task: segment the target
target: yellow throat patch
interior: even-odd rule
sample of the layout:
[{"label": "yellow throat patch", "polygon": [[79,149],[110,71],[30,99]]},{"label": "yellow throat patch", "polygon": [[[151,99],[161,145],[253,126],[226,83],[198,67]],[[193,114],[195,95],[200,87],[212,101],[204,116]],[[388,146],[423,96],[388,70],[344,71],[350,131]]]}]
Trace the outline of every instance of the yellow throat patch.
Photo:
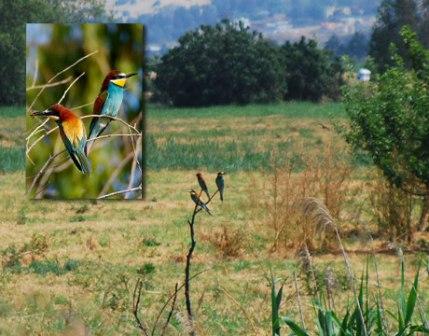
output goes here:
[{"label": "yellow throat patch", "polygon": [[124,86],[126,82],[126,78],[121,78],[117,79],[111,80],[111,82],[121,87],[125,87]]}]

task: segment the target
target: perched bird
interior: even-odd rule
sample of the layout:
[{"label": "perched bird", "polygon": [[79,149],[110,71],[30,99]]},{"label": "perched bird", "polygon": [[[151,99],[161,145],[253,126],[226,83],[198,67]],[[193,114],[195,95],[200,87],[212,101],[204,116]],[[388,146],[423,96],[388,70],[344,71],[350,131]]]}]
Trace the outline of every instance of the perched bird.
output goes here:
[{"label": "perched bird", "polygon": [[[125,74],[117,70],[111,70],[106,76],[103,82],[99,93],[93,105],[93,114],[115,117],[118,115],[123,98],[125,85],[128,78],[138,74],[136,73]],[[104,131],[111,121],[111,119],[94,117],[91,121],[89,130],[88,139],[91,139],[99,136]]]},{"label": "perched bird", "polygon": [[69,109],[59,104],[55,104],[46,110],[34,112],[30,115],[35,116],[46,116],[56,121],[59,127],[60,134],[67,151],[76,166],[84,174],[91,172],[91,166],[87,156],[86,135],[85,128],[82,120]]},{"label": "perched bird", "polygon": [[219,171],[215,180],[217,187],[219,191],[221,201],[223,202],[224,183],[224,181],[223,175],[225,175],[225,172],[221,171],[220,173]]},{"label": "perched bird", "polygon": [[202,208],[210,215],[212,215],[209,209],[206,205],[200,198],[196,192],[196,191],[192,189],[191,188],[190,193],[191,198],[196,205]]},{"label": "perched bird", "polygon": [[210,198],[210,196],[208,190],[207,185],[201,173],[197,173],[196,175],[198,180],[198,182],[202,190],[203,191],[205,192],[208,198]]}]

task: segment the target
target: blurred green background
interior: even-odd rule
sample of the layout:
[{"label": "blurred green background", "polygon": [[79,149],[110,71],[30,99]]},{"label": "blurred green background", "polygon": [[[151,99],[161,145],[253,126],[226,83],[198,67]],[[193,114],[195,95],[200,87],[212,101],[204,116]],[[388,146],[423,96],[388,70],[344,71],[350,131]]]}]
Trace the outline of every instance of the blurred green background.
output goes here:
[{"label": "blurred green background", "polygon": [[[144,122],[143,85],[144,41],[144,27],[139,24],[79,24],[73,25],[51,24],[27,24],[26,46],[27,56],[26,84],[27,90],[27,135],[42,122],[42,118],[29,117],[28,109],[40,90],[37,86],[47,83],[52,77],[84,56],[96,51],[97,53],[85,59],[60,75],[54,82],[71,79],[66,83],[44,89],[30,110],[43,110],[59,101],[64,92],[74,79],[84,72],[86,73],[71,87],[62,103],[81,116],[92,114],[93,103],[98,94],[105,75],[113,68],[126,73],[137,72],[138,76],[131,77],[127,82],[123,103],[118,117],[141,130]],[[97,140],[89,155],[92,166],[92,174],[82,175],[73,164],[63,164],[69,158],[64,154],[55,160],[55,170],[43,188],[38,188],[38,194],[33,193],[31,197],[66,199],[96,198],[101,195],[126,189],[130,186],[130,176],[133,158],[125,160],[137,145],[138,138],[125,136]],[[27,189],[50,155],[65,149],[57,131],[40,141],[31,151],[29,155],[34,164],[27,159],[26,169]],[[113,120],[103,134],[125,134],[131,132],[126,126]],[[135,187],[142,183],[143,174],[142,150],[138,156],[139,162],[131,186]],[[142,191],[126,194],[127,199],[141,198]],[[90,118],[83,120],[88,134]],[[51,120],[46,127],[50,129],[57,125]],[[111,198],[124,199],[124,193]],[[40,133],[30,140],[30,144],[39,137]]]}]

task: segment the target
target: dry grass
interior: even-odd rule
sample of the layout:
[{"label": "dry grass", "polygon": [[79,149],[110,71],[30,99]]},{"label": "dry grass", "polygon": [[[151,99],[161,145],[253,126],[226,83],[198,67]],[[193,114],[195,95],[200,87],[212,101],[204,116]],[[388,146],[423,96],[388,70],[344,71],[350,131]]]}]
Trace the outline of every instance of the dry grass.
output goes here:
[{"label": "dry grass", "polygon": [[272,172],[267,178],[269,182],[264,185],[263,198],[259,197],[260,190],[253,188],[253,193],[258,193],[250,198],[251,207],[265,206],[265,220],[268,226],[274,233],[272,251],[277,251],[280,247],[289,251],[294,249],[301,250],[304,243],[311,251],[330,250],[334,237],[331,231],[317,225],[305,216],[303,201],[307,197],[317,197],[321,198],[332,216],[337,220],[342,220],[341,214],[346,208],[345,204],[351,189],[352,175],[352,167],[347,160],[348,155],[345,151],[343,144],[336,144],[337,139],[332,137],[325,145],[321,154],[316,156],[302,152],[301,159],[304,167],[302,171],[296,172],[296,165],[293,159],[287,157],[281,160],[287,164],[278,165],[277,161],[279,156],[285,154],[276,152],[272,163],[273,167]]},{"label": "dry grass", "polygon": [[[131,311],[133,286],[138,277],[144,277],[143,306],[149,324],[153,324],[156,314],[176,283],[183,280],[184,261],[189,244],[187,216],[194,208],[188,193],[190,187],[197,188],[194,170],[176,169],[152,169],[147,172],[147,200],[134,202],[48,201],[26,202],[24,192],[24,175],[23,171],[0,175],[0,248],[2,265],[0,271],[0,335],[78,335],[87,331],[95,335],[139,335]],[[323,200],[344,233],[353,228],[373,230],[376,226],[370,212],[368,177],[367,167],[351,172],[332,155],[339,151],[329,146],[330,134],[319,127],[316,120],[277,116],[259,128],[269,130],[254,137],[261,149],[277,131],[284,140],[289,135],[297,137],[287,151],[276,153],[307,153],[302,161],[309,163],[307,168],[296,171],[287,165],[280,165],[272,172],[235,170],[226,173],[225,202],[215,201],[211,206],[214,216],[201,216],[196,226],[197,247],[193,259],[193,272],[206,271],[192,281],[192,296],[198,335],[270,335],[270,287],[266,278],[271,269],[285,284],[281,314],[300,319],[296,296],[296,285],[299,290],[304,319],[308,325],[311,320],[313,304],[305,281],[306,273],[301,271],[300,260],[287,248],[299,246],[302,237],[312,238],[313,233],[322,236],[321,227],[313,223],[303,224],[295,207],[300,198],[317,196]],[[332,299],[337,309],[346,307],[350,299],[347,274],[341,255],[337,254],[339,247],[333,238],[326,236],[335,253],[312,254],[311,261],[317,283],[321,286],[329,279]],[[393,307],[397,299],[397,282],[400,274],[398,256],[391,254],[376,256],[386,307]],[[161,115],[149,124],[150,133],[160,139],[163,132],[183,131],[196,139],[201,135],[191,133],[194,126],[183,118],[180,123]],[[237,127],[249,133],[264,117],[249,119],[243,114],[241,118],[224,116],[210,118],[205,127]],[[172,318],[167,335],[186,335],[186,315],[183,292],[179,292],[177,312]],[[371,241],[349,234],[343,239],[347,250],[368,250],[381,244],[380,240]],[[368,254],[348,253],[355,275],[361,274],[365,267]],[[422,272],[420,305],[427,308],[429,299],[428,275]],[[419,255],[405,254],[408,281],[415,270]],[[21,268],[4,267],[11,255],[4,252],[13,246]],[[314,136],[305,136],[299,133],[301,128],[309,128]],[[363,215],[355,216],[357,202],[363,205]],[[273,250],[276,233],[280,231],[277,250]],[[277,184],[277,201],[273,201],[273,187]],[[207,183],[210,190],[214,190],[214,182],[211,178]],[[315,250],[319,250],[320,240],[314,239]],[[371,277],[370,286],[377,286],[375,278]],[[26,251],[31,251],[32,257],[24,257]],[[242,134],[237,133],[235,140],[239,140]],[[297,284],[293,277],[294,271],[297,275]],[[315,145],[315,137],[322,142]],[[376,272],[371,263],[370,272]],[[428,240],[423,234],[419,239]]]}]

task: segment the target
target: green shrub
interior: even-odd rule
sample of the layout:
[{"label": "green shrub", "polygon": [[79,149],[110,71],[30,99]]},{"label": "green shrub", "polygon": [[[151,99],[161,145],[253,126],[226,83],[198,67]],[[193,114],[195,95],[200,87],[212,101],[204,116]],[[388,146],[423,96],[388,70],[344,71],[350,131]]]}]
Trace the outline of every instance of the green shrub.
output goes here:
[{"label": "green shrub", "polygon": [[64,263],[63,268],[65,272],[70,272],[76,270],[79,266],[79,261],[73,259],[69,259]]},{"label": "green shrub", "polygon": [[59,275],[63,274],[63,270],[58,262],[53,260],[43,260],[41,261],[32,261],[30,265],[28,266],[29,270],[35,273],[40,275],[45,276],[50,273],[57,275]]},{"label": "green shrub", "polygon": [[155,265],[151,263],[145,263],[144,265],[137,270],[137,273],[141,275],[149,275],[155,273],[156,269]]},{"label": "green shrub", "polygon": [[[342,317],[339,313],[327,307],[321,299],[315,299],[315,310],[314,323],[316,327],[316,334],[312,333],[289,317],[285,317],[284,321],[293,333],[293,335],[303,336],[312,335],[329,336],[354,335],[364,336],[373,335],[383,336],[392,335],[417,335],[418,333],[429,334],[428,322],[424,319],[423,315],[417,316],[416,310],[419,280],[419,267],[415,275],[413,283],[407,295],[405,288],[405,269],[403,261],[401,261],[401,272],[400,287],[397,310],[395,311],[388,311],[384,310],[380,293],[371,293],[368,284],[369,282],[368,271],[364,272],[360,285],[359,290],[356,294],[354,306],[348,308]],[[387,315],[391,316],[394,320],[395,326],[391,323],[387,323]]]}]

